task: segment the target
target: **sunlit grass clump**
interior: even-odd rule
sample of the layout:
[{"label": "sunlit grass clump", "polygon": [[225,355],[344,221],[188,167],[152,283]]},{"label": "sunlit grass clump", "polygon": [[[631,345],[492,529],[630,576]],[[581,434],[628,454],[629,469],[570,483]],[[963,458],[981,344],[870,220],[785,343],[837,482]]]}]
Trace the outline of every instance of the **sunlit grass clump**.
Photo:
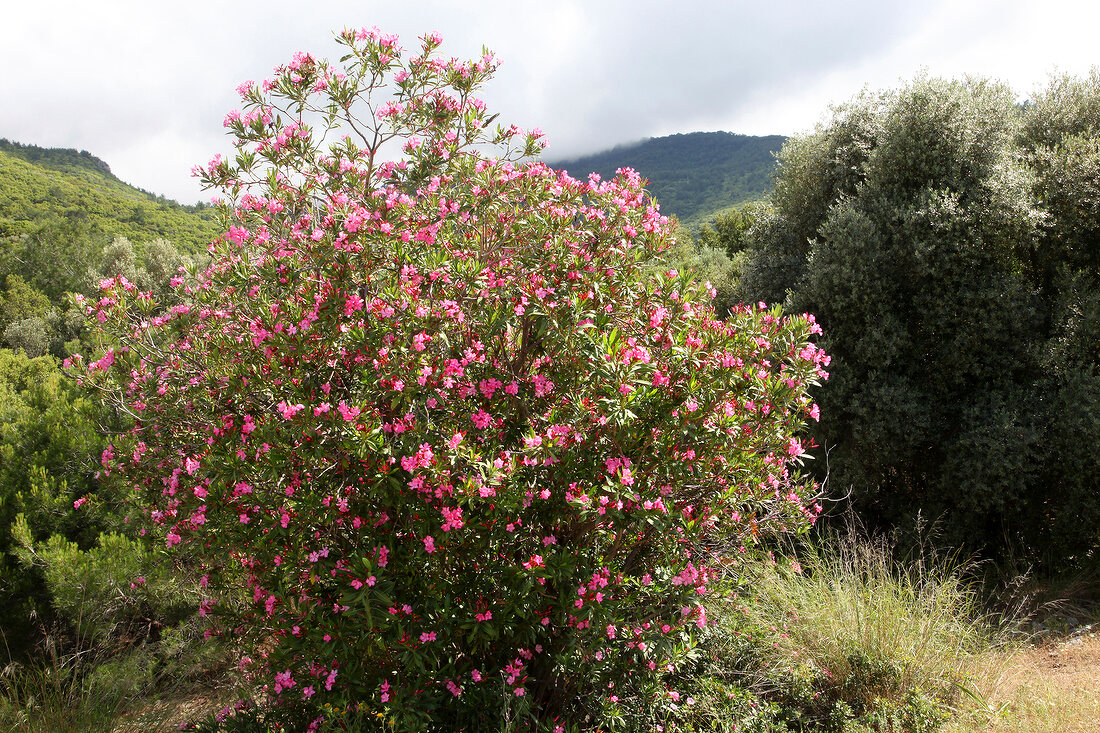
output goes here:
[{"label": "sunlit grass clump", "polygon": [[968,670],[976,653],[989,648],[995,639],[963,567],[918,556],[898,559],[884,539],[858,539],[851,534],[830,539],[823,550],[811,547],[798,553],[798,561],[783,561],[759,569],[747,585],[748,595],[722,623],[729,625],[725,652],[738,660],[732,664],[752,676],[751,686],[765,699],[778,704],[789,727],[809,726],[832,731],[889,730],[923,731],[938,728],[962,700],[976,695]]},{"label": "sunlit grass clump", "polygon": [[8,664],[0,675],[0,730],[24,733],[73,733],[95,731],[110,731],[126,707],[141,691],[141,683],[132,670],[119,670],[117,664],[97,666],[84,663],[78,655],[61,654],[51,642],[43,659],[28,665]]}]

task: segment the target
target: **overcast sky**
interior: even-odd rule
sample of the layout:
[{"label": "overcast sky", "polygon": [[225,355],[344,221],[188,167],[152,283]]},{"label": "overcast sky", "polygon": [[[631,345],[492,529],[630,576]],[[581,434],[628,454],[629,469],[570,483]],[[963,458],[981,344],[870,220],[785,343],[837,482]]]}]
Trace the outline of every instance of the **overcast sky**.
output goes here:
[{"label": "overcast sky", "polygon": [[491,1],[254,0],[167,0],[5,0],[0,25],[0,137],[45,146],[85,149],[108,162],[116,175],[133,185],[189,203],[210,198],[190,176],[190,167],[232,147],[220,124],[225,113],[238,105],[234,88],[245,79],[262,80],[299,50],[335,59],[334,29],[370,26],[401,36],[403,47],[415,47],[417,35],[434,30],[444,35],[444,54],[469,58],[487,45],[503,63],[482,97],[504,122],[543,129],[550,139],[549,159],[597,151],[619,143],[678,132],[721,130],[757,135],[805,132],[824,119],[829,104],[848,100],[864,88],[890,88],[922,71],[949,77],[977,74],[1003,79],[1025,98],[1055,72],[1083,74],[1100,62],[1100,3],[1089,0],[927,0],[774,0],[770,2],[618,0]]}]

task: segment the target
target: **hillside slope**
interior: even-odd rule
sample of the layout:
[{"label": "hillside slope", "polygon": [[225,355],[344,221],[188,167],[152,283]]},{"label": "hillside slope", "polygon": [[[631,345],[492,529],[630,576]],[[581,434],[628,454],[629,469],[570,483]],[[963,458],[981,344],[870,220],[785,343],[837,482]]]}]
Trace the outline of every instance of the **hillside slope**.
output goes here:
[{"label": "hillside slope", "polygon": [[130,186],[113,175],[108,165],[85,151],[41,148],[0,139],[0,240],[15,236],[31,234],[45,227],[75,229],[85,234],[105,237],[126,236],[138,246],[155,238],[166,238],[183,252],[202,252],[217,231],[213,210],[203,207],[185,206]]},{"label": "hillside slope", "polygon": [[785,136],[749,136],[725,132],[694,132],[650,139],[639,143],[619,146],[611,150],[579,158],[547,161],[552,166],[568,170],[574,177],[585,178],[591,171],[610,178],[618,167],[632,167],[650,181],[649,189],[658,200],[663,213],[677,216],[685,226],[696,227],[721,210],[761,198],[771,190],[775,164],[774,155],[786,140]]}]

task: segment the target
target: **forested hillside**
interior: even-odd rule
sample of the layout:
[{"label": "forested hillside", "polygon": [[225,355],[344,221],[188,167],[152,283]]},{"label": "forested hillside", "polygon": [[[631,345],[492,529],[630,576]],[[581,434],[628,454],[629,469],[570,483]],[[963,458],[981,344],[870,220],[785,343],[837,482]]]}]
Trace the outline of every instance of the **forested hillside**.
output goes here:
[{"label": "forested hillside", "polygon": [[159,237],[170,241],[182,250],[191,253],[204,251],[215,232],[213,209],[196,206],[186,206],[129,186],[112,174],[108,165],[86,151],[43,148],[0,139],[0,238],[39,234],[44,228],[85,236],[96,236],[108,239],[123,235],[136,244]]},{"label": "forested hillside", "polygon": [[583,157],[548,162],[555,167],[567,169],[573,177],[584,178],[591,172],[597,172],[605,179],[613,176],[616,168],[632,167],[650,181],[649,190],[660,201],[662,213],[676,216],[684,226],[694,229],[720,211],[761,198],[770,191],[775,164],[774,154],[780,150],[786,138],[778,135],[750,136],[724,132],[696,132],[650,139],[636,144],[618,146],[611,150]]},{"label": "forested hillside", "polygon": [[106,163],[85,151],[51,149],[0,140],[0,346],[20,350],[32,358],[43,355],[66,356],[68,344],[79,340],[83,328],[81,315],[68,304],[67,294],[89,294],[101,277],[119,272],[144,288],[163,288],[180,267],[203,257],[216,232],[214,209],[201,206],[185,206],[127,185],[114,176]]}]

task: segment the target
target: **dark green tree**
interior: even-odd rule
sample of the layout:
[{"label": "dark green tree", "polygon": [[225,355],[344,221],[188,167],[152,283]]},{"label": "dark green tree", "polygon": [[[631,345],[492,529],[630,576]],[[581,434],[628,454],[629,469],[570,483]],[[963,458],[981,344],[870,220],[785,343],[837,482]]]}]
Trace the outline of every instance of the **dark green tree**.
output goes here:
[{"label": "dark green tree", "polygon": [[1100,70],[1094,69],[1087,78],[1057,77],[1029,105],[1019,137],[1020,148],[1035,173],[1033,196],[1043,213],[1034,245],[1027,253],[1030,279],[1041,299],[1044,336],[1039,357],[1043,375],[1036,391],[1046,399],[1042,425],[1043,453],[1037,473],[1038,484],[1045,490],[1048,507],[1063,509],[1050,512],[1052,552],[1081,554],[1083,548],[1095,546],[1100,526],[1100,504],[1093,477],[1100,462]]},{"label": "dark green tree", "polygon": [[772,211],[758,218],[747,236],[749,253],[739,286],[742,298],[786,302],[788,307],[815,313],[825,330],[821,345],[834,357],[831,381],[820,393],[822,416],[818,439],[829,450],[827,465],[834,492],[848,493],[865,518],[878,525],[909,524],[917,512],[942,521],[946,541],[978,548],[1013,550],[1057,563],[1083,559],[1097,542],[1100,498],[1085,485],[1100,457],[1100,385],[1097,381],[1097,229],[1099,83],[1095,73],[1089,81],[1060,80],[1023,111],[1008,87],[985,80],[948,81],[920,78],[900,90],[865,95],[835,110],[832,122],[783,147]]}]

